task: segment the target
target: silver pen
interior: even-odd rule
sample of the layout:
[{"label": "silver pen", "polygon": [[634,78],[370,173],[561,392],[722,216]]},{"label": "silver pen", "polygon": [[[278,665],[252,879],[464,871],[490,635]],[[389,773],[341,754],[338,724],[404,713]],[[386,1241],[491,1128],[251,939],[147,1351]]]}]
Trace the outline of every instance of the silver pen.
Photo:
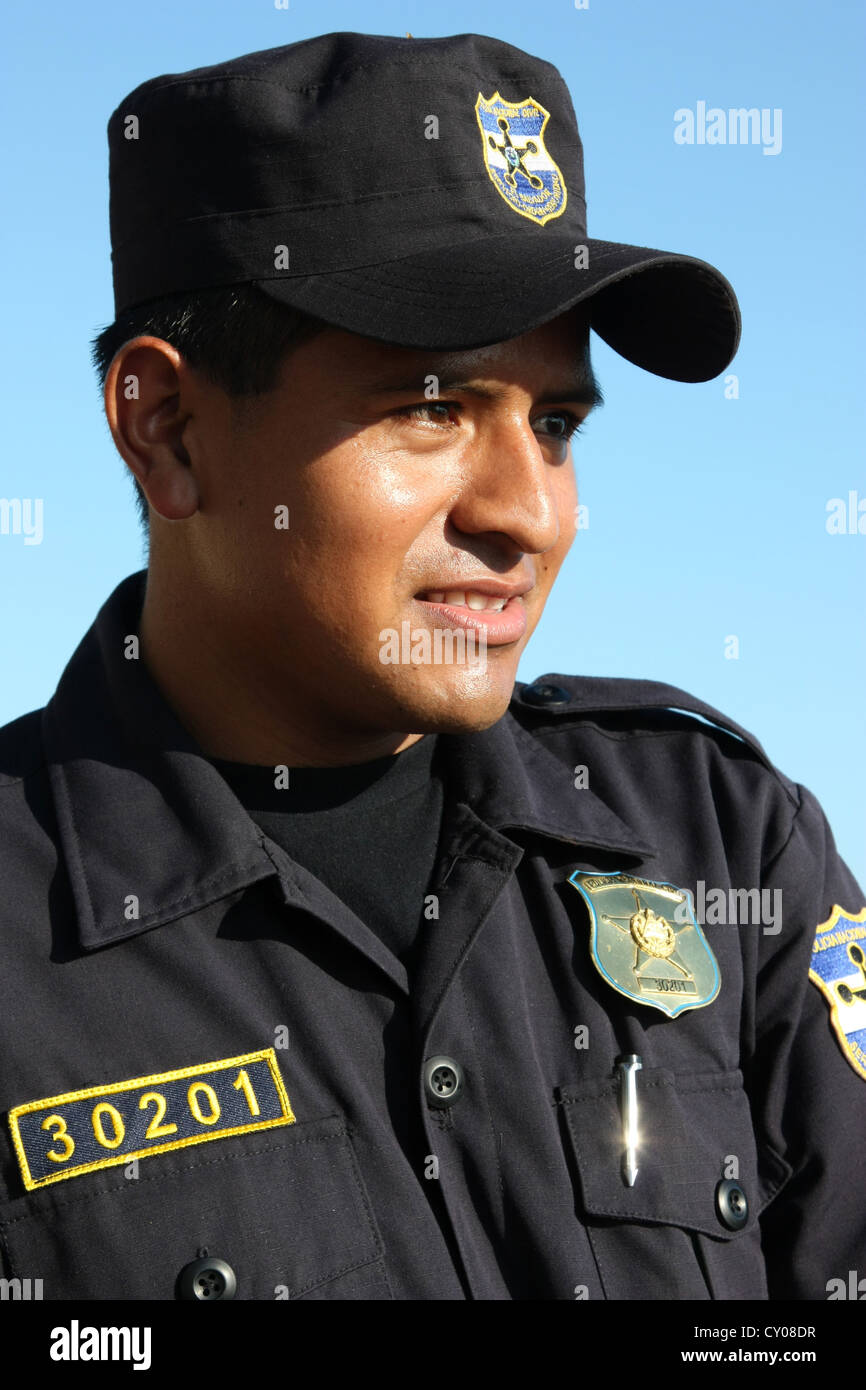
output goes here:
[{"label": "silver pen", "polygon": [[624,1182],[630,1187],[634,1185],[638,1173],[637,1160],[638,1130],[638,1106],[636,1080],[638,1071],[642,1068],[642,1059],[636,1054],[630,1054],[619,1059],[616,1064],[620,1074],[621,1093],[620,1097],[623,1131],[622,1173]]}]

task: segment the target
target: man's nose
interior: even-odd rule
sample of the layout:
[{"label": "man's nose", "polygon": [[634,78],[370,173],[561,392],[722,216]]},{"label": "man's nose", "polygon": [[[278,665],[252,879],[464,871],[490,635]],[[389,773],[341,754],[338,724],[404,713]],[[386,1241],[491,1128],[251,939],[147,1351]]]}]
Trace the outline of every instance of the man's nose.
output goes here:
[{"label": "man's nose", "polygon": [[522,553],[540,554],[552,548],[560,537],[560,507],[561,487],[556,485],[556,469],[571,469],[571,463],[562,445],[562,461],[557,461],[557,445],[554,437],[544,444],[527,419],[513,415],[487,428],[469,445],[463,488],[449,515],[453,524],[465,534],[500,533],[507,535]]}]

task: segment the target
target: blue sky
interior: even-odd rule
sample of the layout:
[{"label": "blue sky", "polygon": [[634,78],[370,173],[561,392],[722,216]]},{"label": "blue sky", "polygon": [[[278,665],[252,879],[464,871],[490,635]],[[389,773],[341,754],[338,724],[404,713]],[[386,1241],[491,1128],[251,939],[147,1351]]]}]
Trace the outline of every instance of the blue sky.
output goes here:
[{"label": "blue sky", "polygon": [[[731,279],[740,299],[745,331],[737,358],[738,399],[726,399],[724,378],[693,386],[642,373],[593,338],[593,360],[607,399],[575,446],[581,495],[590,512],[520,668],[522,680],[549,671],[653,678],[684,687],[755,732],[779,766],[821,799],[842,852],[862,882],[866,881],[864,698],[866,534],[828,534],[828,505],[836,498],[866,509],[862,129],[863,8],[853,4],[818,7],[793,0],[731,0],[724,6],[665,0],[594,0],[578,11],[571,0],[438,3],[249,3],[149,0],[145,7],[88,0],[87,6],[7,6],[2,23],[0,100],[6,328],[0,347],[4,426],[0,497],[43,498],[43,541],[0,534],[0,723],[45,702],[75,646],[115,584],[144,561],[131,490],[108,433],[89,359],[89,339],[112,318],[105,122],[122,97],[142,80],[339,29],[422,37],[470,31],[489,33],[557,63],[572,93],[585,148],[590,236],[684,251],[713,262]],[[781,149],[770,155],[759,145],[677,144],[674,113],[701,103],[781,112]]]}]

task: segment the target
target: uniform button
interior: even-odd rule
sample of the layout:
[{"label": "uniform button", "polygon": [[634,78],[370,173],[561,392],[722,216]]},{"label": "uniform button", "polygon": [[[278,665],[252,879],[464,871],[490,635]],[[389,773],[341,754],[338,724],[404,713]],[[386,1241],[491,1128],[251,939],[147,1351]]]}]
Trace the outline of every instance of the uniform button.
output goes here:
[{"label": "uniform button", "polygon": [[446,1108],[454,1104],[462,1093],[463,1087],[463,1072],[458,1062],[448,1056],[435,1056],[427,1061],[424,1066],[424,1085],[428,1102],[438,1108]]},{"label": "uniform button", "polygon": [[213,1257],[205,1257],[188,1264],[180,1273],[178,1281],[178,1290],[180,1298],[184,1300],[216,1301],[234,1299],[237,1286],[236,1276],[230,1265],[221,1259]]},{"label": "uniform button", "polygon": [[746,1224],[748,1217],[748,1200],[745,1192],[738,1182],[726,1178],[718,1183],[715,1191],[716,1209],[722,1224],[731,1230],[739,1230]]},{"label": "uniform button", "polygon": [[551,684],[541,683],[528,686],[522,691],[521,698],[523,702],[533,706],[539,706],[549,708],[558,708],[570,703],[572,697],[565,689]]}]

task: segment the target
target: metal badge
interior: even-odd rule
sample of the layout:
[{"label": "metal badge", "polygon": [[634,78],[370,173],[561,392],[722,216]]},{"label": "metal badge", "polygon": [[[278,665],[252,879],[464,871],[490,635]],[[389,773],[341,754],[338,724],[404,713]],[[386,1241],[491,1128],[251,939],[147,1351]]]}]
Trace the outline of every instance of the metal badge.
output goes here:
[{"label": "metal badge", "polygon": [[581,894],[588,906],[591,919],[590,954],[601,976],[618,991],[640,1003],[658,1008],[670,1017],[711,1004],[720,990],[719,966],[695,916],[690,892],[670,884],[653,882],[623,874],[598,874],[576,871],[568,880]]}]

